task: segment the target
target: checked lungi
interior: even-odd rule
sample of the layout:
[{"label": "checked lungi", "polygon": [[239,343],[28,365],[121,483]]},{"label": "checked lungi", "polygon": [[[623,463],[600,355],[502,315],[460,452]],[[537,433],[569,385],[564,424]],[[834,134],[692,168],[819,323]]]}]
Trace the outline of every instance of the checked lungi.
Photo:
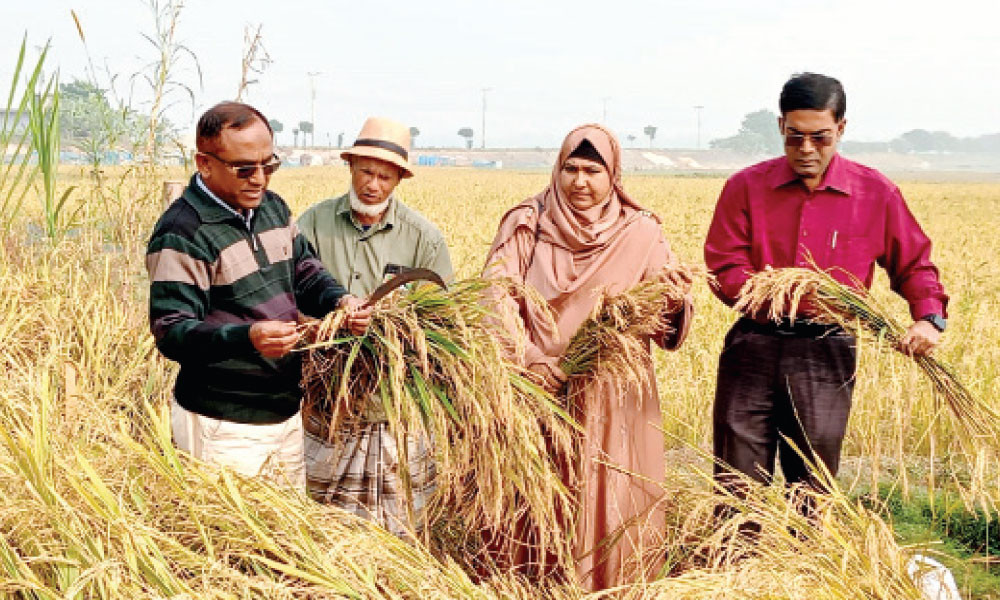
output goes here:
[{"label": "checked lungi", "polygon": [[838,469],[842,444],[850,412],[856,365],[855,338],[839,327],[802,322],[760,323],[743,317],[728,332],[720,358],[713,421],[715,458],[725,464],[714,467],[719,482],[735,481],[728,474],[736,470],[758,481],[769,482],[773,474],[777,455],[786,483],[805,483],[819,487],[806,462],[787,441],[786,437],[813,462],[819,461],[835,476]]},{"label": "checked lungi", "polygon": [[327,440],[325,429],[314,415],[305,418],[305,456],[308,493],[316,500],[332,504],[360,516],[374,521],[395,535],[403,537],[423,526],[423,512],[435,488],[435,465],[431,448],[425,436],[410,436],[407,441],[408,465],[411,485],[412,507],[415,523],[410,524],[406,503],[407,495],[399,472],[400,455],[396,439],[385,420],[368,421],[356,429],[337,431],[333,443]]}]

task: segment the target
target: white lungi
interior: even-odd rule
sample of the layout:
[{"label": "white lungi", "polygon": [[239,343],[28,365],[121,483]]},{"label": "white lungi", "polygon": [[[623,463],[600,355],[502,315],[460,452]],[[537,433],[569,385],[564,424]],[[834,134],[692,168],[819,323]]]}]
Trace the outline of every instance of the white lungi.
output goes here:
[{"label": "white lungi", "polygon": [[262,477],[271,481],[301,490],[305,490],[305,473],[302,419],[301,414],[297,413],[285,421],[274,424],[250,424],[221,420],[203,416],[185,409],[172,398],[171,405],[171,426],[175,446],[202,461],[224,465],[241,474],[253,477]]}]

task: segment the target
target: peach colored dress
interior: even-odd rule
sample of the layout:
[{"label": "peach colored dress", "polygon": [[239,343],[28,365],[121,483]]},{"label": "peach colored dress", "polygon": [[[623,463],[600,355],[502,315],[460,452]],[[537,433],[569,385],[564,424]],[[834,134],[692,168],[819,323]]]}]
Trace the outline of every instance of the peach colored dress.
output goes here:
[{"label": "peach colored dress", "polygon": [[[553,331],[522,301],[509,297],[507,306],[521,318],[528,334],[522,359],[524,366],[541,365],[556,369],[569,340],[589,314],[602,288],[616,294],[658,274],[662,268],[677,261],[662,234],[659,219],[633,202],[620,187],[619,149],[613,135],[598,126],[585,126],[569,133],[554,171],[552,184],[541,194],[517,205],[504,216],[487,260],[486,275],[506,276],[535,287],[547,301],[555,316],[557,331]],[[579,513],[575,521],[574,547],[579,583],[587,590],[601,590],[651,575],[662,565],[662,556],[651,556],[661,540],[665,520],[656,505],[665,491],[654,482],[664,479],[664,442],[658,394],[653,376],[646,387],[631,382],[622,394],[615,382],[599,374],[595,380],[569,392],[572,413],[584,429],[577,469]],[[561,198],[556,179],[563,160],[586,138],[601,154],[610,170],[615,188],[604,203],[582,214]],[[666,349],[677,348],[686,336],[692,312],[690,300],[673,324],[675,331],[664,339],[651,340]],[[642,357],[652,373],[651,354]]]}]

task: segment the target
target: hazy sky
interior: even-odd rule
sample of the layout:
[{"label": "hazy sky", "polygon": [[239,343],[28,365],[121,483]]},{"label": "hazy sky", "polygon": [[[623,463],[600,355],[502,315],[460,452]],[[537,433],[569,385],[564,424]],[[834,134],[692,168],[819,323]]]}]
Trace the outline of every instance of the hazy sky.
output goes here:
[{"label": "hazy sky", "polygon": [[[187,0],[176,37],[196,54],[204,77],[200,89],[192,62],[182,58],[176,77],[197,90],[195,106],[178,94],[172,120],[190,130],[196,115],[215,102],[236,96],[245,25],[262,23],[265,46],[274,62],[251,89],[247,100],[286,125],[285,139],[296,122],[310,119],[309,72],[315,72],[317,144],[344,131],[346,143],[352,141],[367,114],[386,115],[421,129],[420,144],[455,146],[459,127],[472,126],[479,147],[483,88],[487,88],[487,142],[489,146],[555,146],[575,124],[602,119],[621,135],[641,135],[644,125],[657,125],[656,146],[695,146],[697,135],[696,105],[702,105],[701,141],[735,133],[745,113],[761,108],[776,110],[779,87],[795,71],[810,70],[837,76],[848,90],[848,140],[886,140],[912,128],[941,129],[962,136],[1000,131],[1000,0],[909,1],[863,0],[816,2],[772,0],[561,2],[514,0],[495,2],[412,0],[404,2],[293,0]],[[153,12],[143,0],[5,0],[0,30],[0,86],[7,87],[21,37],[27,31],[32,49],[52,38],[51,64],[59,66],[63,82],[86,74],[86,53],[69,11],[79,15],[101,86],[108,85],[104,65],[118,75],[117,89],[126,95],[129,77],[154,60],[154,49],[141,35],[153,32]],[[136,83],[133,102],[138,106],[148,99],[147,85]]]}]

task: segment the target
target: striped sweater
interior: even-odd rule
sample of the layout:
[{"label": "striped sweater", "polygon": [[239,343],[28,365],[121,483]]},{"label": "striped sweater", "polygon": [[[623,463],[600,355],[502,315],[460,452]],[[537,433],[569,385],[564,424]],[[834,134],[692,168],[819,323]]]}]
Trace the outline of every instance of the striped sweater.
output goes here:
[{"label": "striped sweater", "polygon": [[289,208],[277,194],[267,191],[249,226],[204,192],[193,177],[182,196],[173,202],[157,222],[147,247],[146,264],[150,280],[150,327],[161,354],[181,364],[174,395],[182,407],[207,417],[245,423],[277,423],[299,411],[301,362],[295,353],[276,360],[260,356],[249,339],[250,324],[260,320],[295,320],[299,312],[319,318],[334,309],[346,290],[326,271],[292,221]]}]

